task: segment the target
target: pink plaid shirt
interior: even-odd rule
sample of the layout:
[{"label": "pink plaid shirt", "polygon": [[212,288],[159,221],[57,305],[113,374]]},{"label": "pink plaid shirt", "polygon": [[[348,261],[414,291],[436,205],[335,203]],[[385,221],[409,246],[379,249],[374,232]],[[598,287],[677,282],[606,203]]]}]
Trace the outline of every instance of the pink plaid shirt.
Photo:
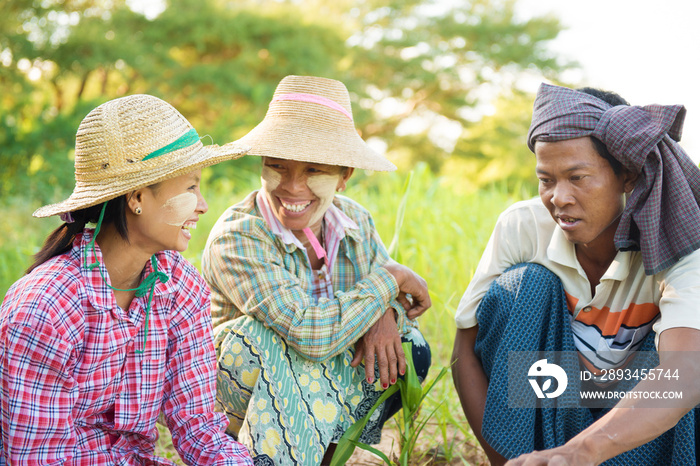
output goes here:
[{"label": "pink plaid shirt", "polygon": [[[224,434],[227,422],[224,415],[213,411],[216,365],[210,314],[209,290],[195,268],[174,251],[157,253],[158,268],[171,278],[155,286],[146,345],[143,355],[135,352],[143,349],[145,313],[148,295],[134,299],[128,311],[119,308],[112,292],[102,281],[98,269],[88,270],[84,261],[84,252],[92,236],[92,230],[87,229],[76,240],[71,250],[48,261],[12,286],[0,307],[0,411],[1,417],[0,464],[25,465],[172,465],[171,461],[153,456],[157,435],[156,422],[160,410],[164,412],[176,448],[187,465],[253,465],[245,448]],[[103,260],[98,247],[95,256],[88,249],[87,264]],[[150,261],[146,266],[146,274],[152,271]]]}]

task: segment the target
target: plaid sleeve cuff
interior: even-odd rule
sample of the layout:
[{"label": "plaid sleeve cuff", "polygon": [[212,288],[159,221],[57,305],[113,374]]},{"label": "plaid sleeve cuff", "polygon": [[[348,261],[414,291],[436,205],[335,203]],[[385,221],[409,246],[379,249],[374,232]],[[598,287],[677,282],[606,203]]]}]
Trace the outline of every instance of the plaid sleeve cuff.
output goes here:
[{"label": "plaid sleeve cuff", "polygon": [[409,332],[411,328],[418,326],[416,321],[409,319],[404,308],[397,299],[400,290],[396,281],[392,274],[382,267],[380,267],[362,281],[369,280],[373,287],[377,288],[380,296],[390,296],[387,307],[395,309],[396,313],[397,327],[400,334],[403,335]]},{"label": "plaid sleeve cuff", "polygon": [[[388,272],[384,267],[379,267],[364,280],[371,280],[376,282],[382,296],[386,296],[390,293],[388,303],[388,307],[395,309],[396,313],[397,327],[399,332],[403,335],[409,332],[412,327],[417,327],[417,322],[408,318],[405,310],[396,298],[397,298],[400,290],[396,281],[392,274]],[[381,281],[377,280],[373,280],[375,273],[382,277]],[[386,292],[382,292],[382,289],[386,289]]]},{"label": "plaid sleeve cuff", "polygon": [[396,281],[392,274],[388,272],[385,268],[379,267],[363,279],[358,285],[367,290],[369,294],[370,294],[384,298],[387,305],[398,296],[400,290]]},{"label": "plaid sleeve cuff", "polygon": [[411,328],[418,328],[418,323],[416,320],[412,320],[407,317],[405,309],[403,307],[397,299],[393,299],[390,303],[390,307],[396,310],[396,315],[397,327],[400,334],[403,335],[407,334]]}]

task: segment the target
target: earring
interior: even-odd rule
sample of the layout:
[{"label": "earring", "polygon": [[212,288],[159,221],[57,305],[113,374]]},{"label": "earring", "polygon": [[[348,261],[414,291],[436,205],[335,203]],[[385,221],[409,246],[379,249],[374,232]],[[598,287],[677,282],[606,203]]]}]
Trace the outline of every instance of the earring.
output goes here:
[{"label": "earring", "polygon": [[135,208],[134,212],[136,215],[141,215],[142,211],[141,207],[136,207],[136,210]]},{"label": "earring", "polygon": [[344,187],[340,187],[335,191],[339,192],[343,192],[344,191]]}]

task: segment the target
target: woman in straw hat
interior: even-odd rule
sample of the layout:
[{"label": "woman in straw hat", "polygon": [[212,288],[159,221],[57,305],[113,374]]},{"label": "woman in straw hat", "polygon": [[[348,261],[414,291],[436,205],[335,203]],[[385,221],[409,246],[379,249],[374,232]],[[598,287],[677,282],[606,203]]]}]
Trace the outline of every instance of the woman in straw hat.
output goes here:
[{"label": "woman in straw hat", "polygon": [[[189,122],[169,104],[152,96],[136,95],[109,101],[90,112],[77,130],[75,160],[76,187],[68,200],[36,210],[34,217],[61,216],[65,223],[51,234],[27,274],[10,288],[0,309],[0,411],[1,417],[0,464],[75,464],[108,465],[173,464],[154,455],[157,416],[163,411],[176,448],[187,464],[253,464],[247,450],[224,434],[226,417],[214,412],[214,351],[212,342],[208,288],[193,266],[174,251],[185,251],[198,218],[209,209],[199,190],[200,168],[243,155],[247,148],[231,144],[225,149],[214,146],[204,147]],[[86,223],[96,223],[96,228],[86,228]]]},{"label": "woman in straw hat", "polygon": [[[217,406],[229,416],[229,431],[248,447],[257,464],[324,464],[330,459],[334,444],[351,424],[367,412],[381,393],[406,372],[401,339],[413,341],[413,356],[419,376],[424,379],[430,363],[430,349],[412,320],[431,306],[425,281],[406,267],[391,261],[376,231],[370,214],[358,204],[336,193],[344,190],[354,169],[389,171],[397,168],[366,145],[354,128],[348,91],[342,83],[325,78],[288,76],[279,83],[264,120],[240,141],[253,146],[252,154],[262,157],[262,188],[224,212],[211,233],[203,256],[203,274],[212,288],[212,307],[218,363]],[[398,395],[380,407],[360,438],[365,443],[378,443],[383,423],[401,407]]]}]

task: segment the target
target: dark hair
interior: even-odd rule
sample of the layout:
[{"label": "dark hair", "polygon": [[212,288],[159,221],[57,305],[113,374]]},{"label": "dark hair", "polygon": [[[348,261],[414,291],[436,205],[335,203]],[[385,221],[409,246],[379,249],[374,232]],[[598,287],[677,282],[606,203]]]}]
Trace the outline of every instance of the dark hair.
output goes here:
[{"label": "dark hair", "polygon": [[[588,87],[583,87],[576,90],[593,96],[613,106],[624,105],[631,105],[625,99],[616,93],[599,89]],[[623,165],[614,157],[610,153],[604,143],[594,136],[590,136],[595,148],[599,155],[608,161],[616,176],[622,175]]]},{"label": "dark hair", "polygon": [[[34,262],[25,272],[29,273],[42,264],[53,257],[64,253],[71,249],[76,236],[81,233],[88,223],[97,223],[104,203],[71,212],[74,222],[62,224],[48,236],[42,248],[34,257]],[[114,224],[117,232],[124,240],[128,242],[128,234],[125,211],[127,204],[126,196],[121,196],[108,201],[103,219],[102,225]]]}]

